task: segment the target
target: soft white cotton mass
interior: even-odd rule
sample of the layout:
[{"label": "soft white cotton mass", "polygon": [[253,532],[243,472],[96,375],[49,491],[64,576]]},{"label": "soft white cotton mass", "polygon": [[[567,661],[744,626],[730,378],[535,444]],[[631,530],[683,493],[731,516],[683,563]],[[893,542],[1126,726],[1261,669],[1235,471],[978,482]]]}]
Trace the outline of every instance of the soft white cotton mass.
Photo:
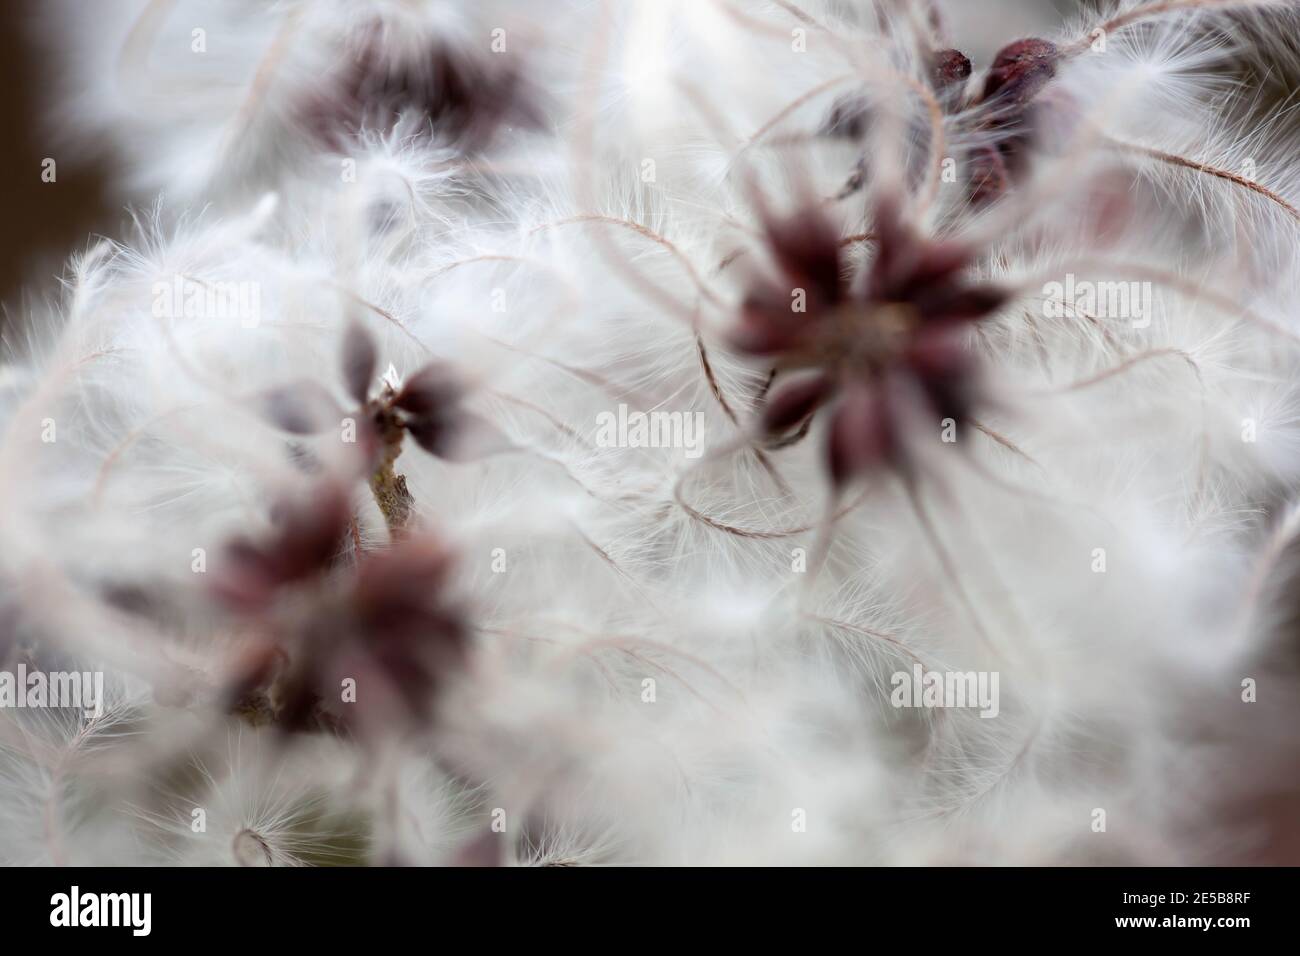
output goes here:
[{"label": "soft white cotton mass", "polygon": [[[1031,158],[991,203],[972,203],[966,172],[977,155],[1015,136],[979,92],[1000,38],[963,3],[691,0],[592,3],[119,0],[53,6],[40,26],[63,50],[57,120],[68,149],[98,144],[121,159],[120,201],[137,210],[134,231],[72,257],[61,300],[6,344],[0,408],[0,669],[22,656],[48,669],[105,670],[110,696],[102,718],[0,707],[0,863],[299,865],[344,862],[563,864],[1295,863],[1299,796],[1294,538],[1300,526],[1300,129],[1284,106],[1259,114],[1260,89],[1232,71],[1280,49],[1256,37],[1300,28],[1295,3],[1148,2],[1061,24],[1006,4],[1069,54],[1037,99]],[[354,513],[337,580],[394,540],[342,414],[316,434],[292,434],[265,406],[286,385],[345,411],[344,333],[356,323],[377,343],[372,393],[438,360],[465,382],[464,405],[504,440],[489,456],[450,461],[406,441],[396,462],[415,512],[396,537],[434,535],[455,555],[448,589],[468,628],[464,665],[437,682],[427,722],[360,747],[348,734],[283,733],[226,706],[217,690],[272,619],[236,614],[212,595],[227,541],[271,535],[276,502],[307,503],[327,479],[346,486]],[[1007,301],[964,333],[982,388],[970,421],[912,414],[902,430],[907,463],[884,462],[837,495],[826,473],[827,420],[819,411],[803,440],[765,449],[758,425],[774,364],[737,350],[730,334],[758,277],[776,275],[763,220],[815,206],[838,228],[856,282],[876,257],[874,209],[891,196],[914,231],[978,249],[970,278],[1008,290]],[[318,114],[341,104],[342,66],[364,42],[383,63],[419,62],[434,48],[516,76],[509,110],[474,143],[419,109],[364,111],[360,127],[322,138]],[[996,672],[999,709],[893,706],[894,674]],[[619,408],[703,416],[703,451],[599,441],[598,421]],[[955,94],[930,91],[931,55],[954,46],[975,62]],[[826,135],[832,106],[856,94],[870,114],[860,137]],[[277,604],[274,625],[348,589],[342,582]],[[1050,283],[1102,292],[1053,307]],[[1107,311],[1117,282],[1134,295],[1123,315]],[[358,676],[354,707],[376,686]]]}]

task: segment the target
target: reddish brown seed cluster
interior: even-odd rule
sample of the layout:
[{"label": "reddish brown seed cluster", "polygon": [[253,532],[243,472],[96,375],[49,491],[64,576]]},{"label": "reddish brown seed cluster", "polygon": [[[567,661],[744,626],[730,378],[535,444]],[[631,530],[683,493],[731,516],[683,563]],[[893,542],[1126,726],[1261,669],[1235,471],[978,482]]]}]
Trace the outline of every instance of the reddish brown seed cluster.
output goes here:
[{"label": "reddish brown seed cluster", "polygon": [[400,114],[412,114],[427,122],[437,139],[467,151],[485,148],[501,126],[536,126],[541,118],[533,97],[527,90],[517,64],[503,56],[477,55],[435,40],[420,57],[394,51],[384,40],[384,30],[378,23],[363,32],[353,51],[334,75],[326,78],[322,92],[313,97],[303,112],[303,121],[318,139],[334,149],[364,125],[382,130],[390,128]]},{"label": "reddish brown seed cluster", "polygon": [[919,396],[924,410],[941,418],[966,419],[974,396],[974,371],[960,338],[963,327],[994,312],[1006,299],[1005,291],[990,285],[970,285],[962,275],[972,259],[972,251],[956,243],[926,241],[901,221],[896,206],[885,201],[874,216],[879,250],[860,292],[849,287],[836,230],[817,209],[806,209],[785,220],[766,222],[767,240],[782,282],[762,281],[748,295],[732,341],[740,350],[772,359],[778,371],[798,374],[774,389],[763,414],[762,428],[774,440],[803,423],[821,406],[834,401],[829,427],[829,467],[837,486],[882,463],[902,464],[898,428],[903,409],[896,404]]},{"label": "reddish brown seed cluster", "polygon": [[972,62],[957,49],[944,49],[934,55],[931,76],[932,83],[936,90],[942,91],[963,83],[969,78],[972,72]]},{"label": "reddish brown seed cluster", "polygon": [[216,575],[216,592],[223,602],[246,618],[257,636],[241,653],[225,688],[225,703],[235,713],[291,731],[325,729],[365,736],[422,728],[429,720],[433,697],[443,677],[463,663],[467,633],[460,611],[444,596],[451,563],[450,552],[429,536],[404,538],[387,551],[361,555],[355,565],[340,566],[336,559],[348,531],[351,513],[342,489],[326,484],[308,501],[286,502],[278,511],[277,528],[261,543],[233,540]]},{"label": "reddish brown seed cluster", "polygon": [[1008,44],[996,56],[986,79],[982,96],[983,102],[996,99],[1014,110],[1022,111],[1056,74],[1059,51],[1056,45],[1050,41],[1038,38],[1027,38]]},{"label": "reddish brown seed cluster", "polygon": [[[972,71],[971,61],[957,49],[943,49],[933,55],[929,80],[947,114],[956,115],[969,106],[988,104],[988,113],[981,118],[975,130],[997,133],[997,144],[973,147],[967,161],[967,182],[972,204],[978,206],[1003,195],[1016,172],[1021,168],[1031,131],[1027,116],[1034,100],[1055,76],[1061,53],[1053,42],[1036,37],[1013,41],[998,52],[979,92],[969,102],[961,96]],[[863,97],[852,95],[838,98],[820,131],[824,135],[858,140],[870,129],[871,113]],[[861,188],[866,179],[865,159],[861,161],[840,195],[846,196]]]}]

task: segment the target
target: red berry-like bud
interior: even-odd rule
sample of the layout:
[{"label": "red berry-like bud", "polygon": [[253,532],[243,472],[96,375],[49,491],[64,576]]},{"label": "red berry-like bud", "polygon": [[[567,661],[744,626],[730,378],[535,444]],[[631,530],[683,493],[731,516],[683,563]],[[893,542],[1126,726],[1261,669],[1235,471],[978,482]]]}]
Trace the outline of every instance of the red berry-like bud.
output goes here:
[{"label": "red berry-like bud", "polygon": [[985,82],[983,100],[989,100],[995,97],[1018,112],[1030,102],[1055,75],[1059,52],[1057,46],[1050,41],[1038,38],[1027,38],[1008,44],[997,54]]},{"label": "red berry-like bud", "polygon": [[932,72],[932,82],[936,90],[941,91],[950,86],[962,83],[969,78],[972,72],[971,61],[957,49],[944,49],[935,54]]}]

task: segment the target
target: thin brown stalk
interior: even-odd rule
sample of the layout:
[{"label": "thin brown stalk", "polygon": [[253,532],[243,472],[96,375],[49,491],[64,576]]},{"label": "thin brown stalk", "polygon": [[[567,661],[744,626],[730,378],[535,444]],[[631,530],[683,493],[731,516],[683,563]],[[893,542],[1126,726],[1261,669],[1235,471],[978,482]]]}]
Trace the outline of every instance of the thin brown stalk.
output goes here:
[{"label": "thin brown stalk", "polygon": [[[768,540],[784,538],[808,532],[820,526],[816,523],[785,529],[749,529],[731,525],[701,512],[686,501],[682,489],[682,483],[687,474],[683,473],[674,486],[673,494],[675,503],[692,518],[717,531],[739,537],[760,540]],[[836,521],[858,507],[866,498],[868,492],[864,491],[858,498],[836,511],[831,517],[831,521]]]},{"label": "thin brown stalk", "polygon": [[405,534],[414,511],[414,500],[408,488],[405,476],[395,473],[395,460],[401,454],[404,432],[401,426],[388,428],[381,437],[383,444],[383,454],[380,462],[370,476],[369,485],[391,535],[395,539]]},{"label": "thin brown stalk", "polygon": [[913,661],[926,667],[927,663],[919,657],[903,642],[897,638],[885,633],[873,629],[815,614],[806,614],[807,619],[826,626],[859,634],[866,637],[889,644]]},{"label": "thin brown stalk", "polygon": [[1226,181],[1264,197],[1282,209],[1296,221],[1300,223],[1300,210],[1279,194],[1252,180],[1223,168],[1143,145],[1126,143],[1109,139],[1106,144],[1118,151],[1142,155],[1164,163],[1188,169]]},{"label": "thin brown stalk", "polygon": [[[741,427],[739,420],[726,397],[716,376],[701,334],[697,328],[695,332],[697,351],[703,373],[711,393],[728,418],[737,428]],[[753,452],[760,465],[774,482],[780,492],[787,496],[791,495],[791,490],[770,459],[762,449],[754,448]]]},{"label": "thin brown stalk", "polygon": [[[715,305],[724,307],[725,303],[707,285],[690,259],[670,240],[648,227],[629,219],[602,214],[588,213],[538,225],[530,230],[530,235],[542,230],[575,224],[592,223],[600,223],[618,226],[630,230],[659,245],[671,254],[683,267],[701,295]],[[656,287],[656,293],[663,295],[668,295]]]},{"label": "thin brown stalk", "polygon": [[1087,34],[1062,49],[1062,54],[1066,56],[1078,55],[1090,48],[1098,31],[1108,35],[1139,22],[1170,12],[1181,10],[1205,9],[1217,7],[1244,6],[1252,5],[1253,0],[1159,0],[1152,3],[1122,12],[1107,20],[1090,30]]},{"label": "thin brown stalk", "polygon": [[282,23],[266,53],[259,64],[249,88],[247,96],[241,105],[235,121],[229,129],[222,150],[222,155],[228,155],[231,148],[245,138],[265,97],[276,69],[284,56],[304,7],[294,5],[285,14]]},{"label": "thin brown stalk", "polygon": [[587,448],[591,447],[590,441],[575,429],[545,409],[529,401],[492,388],[485,388],[486,393],[502,401],[530,411],[546,419],[551,425],[571,439]]},{"label": "thin brown stalk", "polygon": [[1223,313],[1251,323],[1300,344],[1300,336],[1290,329],[1255,312],[1231,297],[1204,287],[1177,273],[1144,264],[1087,257],[1060,266],[1051,272],[1044,271],[1035,276],[1019,281],[1016,287],[1023,293],[1041,287],[1044,282],[1058,275],[1062,269],[1077,272],[1089,270],[1121,275],[1132,275],[1165,285],[1195,300],[1202,299]]},{"label": "thin brown stalk", "polygon": [[571,520],[570,524],[586,546],[598,556],[600,560],[613,570],[615,574],[627,583],[663,619],[667,617],[663,610],[641,584],[609,554],[607,550],[594,541],[577,523]]},{"label": "thin brown stalk", "polygon": [[1129,358],[1117,365],[1059,388],[1037,391],[1033,394],[1061,394],[1085,389],[1119,375],[1138,365],[1154,359],[1167,356],[1180,358],[1188,364],[1199,379],[1200,375],[1199,367],[1191,355],[1181,349],[1170,347],[1165,347],[1145,351]]},{"label": "thin brown stalk", "polygon": [[769,132],[801,107],[830,89],[854,79],[859,75],[855,70],[837,75],[814,86],[789,102],[759,127],[750,137],[741,151],[741,153],[762,141]]},{"label": "thin brown stalk", "polygon": [[1041,468],[1038,462],[1008,438],[976,419],[970,419],[971,424],[980,432],[984,434],[996,443],[1029,463]]}]

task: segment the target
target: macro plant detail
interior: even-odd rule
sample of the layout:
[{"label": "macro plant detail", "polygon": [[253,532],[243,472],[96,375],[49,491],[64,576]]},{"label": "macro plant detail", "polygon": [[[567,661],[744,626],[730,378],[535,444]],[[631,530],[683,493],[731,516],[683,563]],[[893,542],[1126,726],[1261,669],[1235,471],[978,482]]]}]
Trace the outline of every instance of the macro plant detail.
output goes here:
[{"label": "macro plant detail", "polygon": [[0,861],[13,865],[1257,865],[1298,861],[1296,574],[1300,571],[1300,244],[1299,5],[1289,0],[555,0],[60,1],[41,5],[29,26],[46,97],[29,186],[44,203],[90,164],[105,186],[105,226],[57,249],[63,273],[34,264],[0,318]]},{"label": "macro plant detail", "polygon": [[[816,370],[811,377],[773,388],[763,415],[763,429],[775,438],[805,422],[818,406],[839,396],[829,424],[828,464],[832,480],[839,484],[900,452],[895,437],[901,428],[890,408],[891,402],[919,398],[938,418],[966,422],[974,388],[972,367],[959,336],[964,325],[992,314],[1006,299],[1006,294],[992,285],[968,285],[961,280],[972,254],[958,242],[934,243],[915,236],[890,204],[883,202],[872,219],[877,251],[860,293],[853,293],[844,279],[840,235],[814,210],[768,226],[769,243],[789,286],[808,290],[803,310],[791,312],[788,295],[772,286],[762,286],[747,297],[735,339],[738,349],[758,355],[774,356],[777,372]],[[917,397],[899,392],[910,387]]]},{"label": "macro plant detail", "polygon": [[[265,721],[288,730],[327,729],[374,737],[422,727],[431,712],[431,698],[441,675],[461,665],[466,631],[462,619],[442,595],[452,559],[444,545],[429,536],[405,539],[386,552],[359,555],[352,566],[337,567],[350,521],[346,497],[338,488],[318,488],[309,504],[285,502],[275,537],[260,545],[242,539],[228,543],[216,587],[220,599],[260,624],[250,646],[240,651],[225,696],[230,708],[255,723]],[[365,697],[331,693],[351,680],[353,688],[366,687]],[[307,594],[307,603],[289,599]]]}]

